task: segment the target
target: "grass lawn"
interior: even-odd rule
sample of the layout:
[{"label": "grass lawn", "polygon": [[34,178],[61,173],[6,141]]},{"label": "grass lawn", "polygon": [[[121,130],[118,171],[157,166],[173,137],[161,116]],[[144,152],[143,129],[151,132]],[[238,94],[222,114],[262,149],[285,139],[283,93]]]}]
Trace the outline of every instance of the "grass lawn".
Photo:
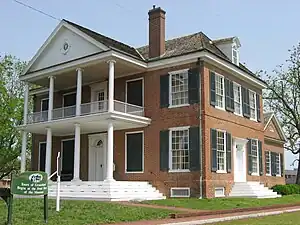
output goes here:
[{"label": "grass lawn", "polygon": [[[138,220],[151,219],[166,218],[171,211],[159,209],[155,209],[139,207],[133,207],[125,206],[115,203],[108,203],[92,201],[66,201],[62,200],[61,209],[61,213],[56,213],[55,208],[55,200],[49,200],[49,225],[75,225],[98,224]],[[13,225],[43,225],[43,199],[14,199],[13,208]],[[0,225],[4,225],[6,221],[7,211],[6,206],[4,201],[0,200]]]},{"label": "grass lawn", "polygon": [[274,215],[265,217],[260,217],[251,219],[239,220],[235,220],[221,223],[211,224],[214,225],[238,225],[243,224],[252,225],[290,225],[288,224],[294,225],[299,224],[300,212],[297,212],[293,213],[286,213],[278,215]]},{"label": "grass lawn", "polygon": [[280,198],[270,199],[264,199],[242,198],[244,199],[238,198],[220,198],[208,199],[186,198],[176,198],[163,200],[145,201],[142,203],[149,204],[154,204],[167,206],[171,206],[204,210],[220,210],[225,209],[244,208],[264,206],[279,204],[300,203],[300,195],[290,195],[288,196],[284,196]]}]

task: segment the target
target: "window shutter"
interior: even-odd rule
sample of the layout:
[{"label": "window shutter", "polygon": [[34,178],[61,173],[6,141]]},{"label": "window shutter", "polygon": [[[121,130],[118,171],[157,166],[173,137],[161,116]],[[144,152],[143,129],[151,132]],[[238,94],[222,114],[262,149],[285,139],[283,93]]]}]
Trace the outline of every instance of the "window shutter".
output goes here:
[{"label": "window shutter", "polygon": [[160,131],[160,170],[163,171],[168,171],[169,167],[169,131],[167,130],[162,130],[164,131]]},{"label": "window shutter", "polygon": [[190,165],[190,170],[193,171],[199,171],[201,162],[200,161],[200,155],[201,153],[199,141],[200,139],[200,132],[199,127],[190,127],[189,132],[189,141]]},{"label": "window shutter", "polygon": [[169,74],[164,75],[160,76],[160,106],[161,108],[165,108],[169,106]]},{"label": "window shutter", "polygon": [[248,159],[248,174],[251,175],[252,171],[252,161],[251,148],[252,146],[251,139],[248,139],[247,145]]},{"label": "window shutter", "polygon": [[233,102],[234,104],[233,93],[233,82],[228,79],[225,79],[225,106],[226,110],[232,112],[234,111],[234,107]]},{"label": "window shutter", "polygon": [[230,133],[226,133],[226,162],[227,172],[231,172],[232,165],[231,161],[232,163],[231,157],[232,159],[232,137]]},{"label": "window shutter", "polygon": [[271,174],[272,176],[276,176],[276,156],[274,152],[271,152]]},{"label": "window shutter", "polygon": [[212,71],[210,71],[210,104],[213,106],[217,105],[216,104],[216,92],[215,87],[216,89],[215,84],[215,73]]},{"label": "window shutter", "polygon": [[263,169],[262,154],[262,143],[259,139],[258,142],[258,147],[259,161],[259,171],[261,177],[263,174]]},{"label": "window shutter", "polygon": [[260,95],[258,94],[256,94],[256,105],[257,113],[256,111],[257,115],[257,121],[260,122],[261,122],[261,114],[260,99]]},{"label": "window shutter", "polygon": [[212,172],[216,172],[217,170],[217,131],[215,129],[211,129],[211,170]]},{"label": "window shutter", "polygon": [[243,112],[243,116],[249,118],[250,118],[250,111],[249,96],[249,90],[244,87],[240,88],[242,89],[242,98]]},{"label": "window shutter", "polygon": [[192,104],[199,103],[199,90],[200,82],[199,78],[200,78],[199,74],[200,72],[198,67],[196,68],[190,69],[188,72],[188,90],[189,104]]},{"label": "window shutter", "polygon": [[282,178],[283,177],[284,169],[284,160],[283,155],[284,154],[280,153],[280,160],[281,174]]}]

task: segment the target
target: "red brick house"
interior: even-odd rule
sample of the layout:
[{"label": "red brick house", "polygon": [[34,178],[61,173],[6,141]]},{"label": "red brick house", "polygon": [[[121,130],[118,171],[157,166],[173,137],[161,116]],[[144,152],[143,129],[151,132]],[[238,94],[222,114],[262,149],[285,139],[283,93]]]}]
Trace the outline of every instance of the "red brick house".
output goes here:
[{"label": "red brick house", "polygon": [[[284,182],[283,167],[285,137],[278,122],[273,114],[263,114],[263,109],[261,96],[265,83],[239,62],[240,41],[237,37],[213,40],[201,32],[165,41],[165,11],[155,7],[149,11],[149,45],[137,49],[130,46],[63,19],[30,62],[20,79],[26,82],[24,113],[24,124],[19,128],[23,130],[23,144],[27,141],[28,132],[32,134],[32,170],[45,170],[50,176],[56,169],[56,157],[59,151],[62,156],[62,197],[73,197],[75,192],[78,197],[104,199],[108,200],[159,199],[169,196],[179,196],[216,197],[224,196],[277,197],[277,194],[264,187]],[[22,148],[22,170],[25,170],[25,160],[26,144]],[[34,104],[33,111],[28,110],[28,96],[32,96]],[[40,85],[38,89],[28,90],[29,84]],[[50,195],[55,194],[55,185],[50,186]]]}]

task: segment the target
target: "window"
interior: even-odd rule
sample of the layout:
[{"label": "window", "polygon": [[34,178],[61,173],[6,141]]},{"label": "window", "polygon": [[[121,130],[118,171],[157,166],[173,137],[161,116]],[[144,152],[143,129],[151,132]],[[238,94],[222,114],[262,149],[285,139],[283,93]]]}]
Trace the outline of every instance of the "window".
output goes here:
[{"label": "window", "polygon": [[171,197],[190,197],[190,188],[186,187],[180,188],[182,187],[173,187],[170,189],[171,193]]},{"label": "window", "polygon": [[216,93],[216,107],[223,108],[224,110],[225,106],[225,102],[224,87],[224,77],[220,75],[216,74],[215,77]]},{"label": "window", "polygon": [[266,175],[271,175],[271,153],[270,151],[266,151],[265,154],[266,169]]},{"label": "window", "polygon": [[180,171],[185,170],[189,170],[189,129],[187,128],[171,128],[170,131],[170,160],[170,166],[171,170],[178,170]]},{"label": "window", "polygon": [[188,70],[182,70],[184,71],[179,71],[170,73],[170,80],[171,78],[170,85],[170,105],[173,106],[183,105],[188,104]]},{"label": "window", "polygon": [[215,197],[225,197],[225,188],[223,187],[216,187],[215,190]]},{"label": "window", "polygon": [[279,176],[281,176],[281,170],[280,166],[281,168],[280,161],[280,154],[276,153],[275,156],[276,171],[276,175]]},{"label": "window", "polygon": [[225,136],[225,132],[221,131],[217,131],[217,171],[226,171],[226,157],[225,140],[226,140]]},{"label": "window", "polygon": [[144,136],[142,131],[137,131],[139,132],[129,132],[125,134],[126,136],[126,146],[125,144],[126,151],[125,149],[126,155],[126,173],[142,173],[144,170]]},{"label": "window", "polygon": [[251,154],[252,158],[251,156],[252,162],[252,172],[255,174],[259,174],[259,169],[258,158],[259,160],[258,153],[258,141],[253,139],[251,139]]},{"label": "window", "polygon": [[238,53],[238,51],[236,47],[233,47],[232,50],[232,62],[237,65],[239,64]]},{"label": "window", "polygon": [[38,166],[39,171],[45,171],[46,157],[46,143],[44,142],[40,142],[39,145],[39,168]]},{"label": "window", "polygon": [[234,98],[234,111],[236,114],[241,115],[242,113],[242,109],[241,105],[242,107],[241,100],[241,86],[238,84],[234,82],[233,82]]},{"label": "window", "polygon": [[249,95],[250,111],[250,119],[252,119],[256,120],[256,93],[250,90],[249,91]]}]

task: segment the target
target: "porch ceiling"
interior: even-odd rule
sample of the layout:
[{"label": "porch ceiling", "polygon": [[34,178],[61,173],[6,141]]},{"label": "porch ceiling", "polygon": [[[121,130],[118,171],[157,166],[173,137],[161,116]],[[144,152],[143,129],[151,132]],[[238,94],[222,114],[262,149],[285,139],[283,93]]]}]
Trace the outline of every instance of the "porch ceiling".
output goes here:
[{"label": "porch ceiling", "polygon": [[[84,85],[92,83],[101,81],[108,80],[109,66],[106,59],[93,64],[82,67],[83,71],[82,78],[82,84]],[[55,76],[55,80],[54,84],[55,90],[62,90],[71,88],[76,86],[77,76],[76,67],[59,73],[52,74]],[[117,78],[128,75],[132,74],[136,74],[140,73],[144,71],[144,69],[135,65],[119,59],[113,59],[116,61],[115,66],[115,78]],[[30,82],[39,85],[43,87],[49,87],[49,81],[48,77],[42,77]]]}]

